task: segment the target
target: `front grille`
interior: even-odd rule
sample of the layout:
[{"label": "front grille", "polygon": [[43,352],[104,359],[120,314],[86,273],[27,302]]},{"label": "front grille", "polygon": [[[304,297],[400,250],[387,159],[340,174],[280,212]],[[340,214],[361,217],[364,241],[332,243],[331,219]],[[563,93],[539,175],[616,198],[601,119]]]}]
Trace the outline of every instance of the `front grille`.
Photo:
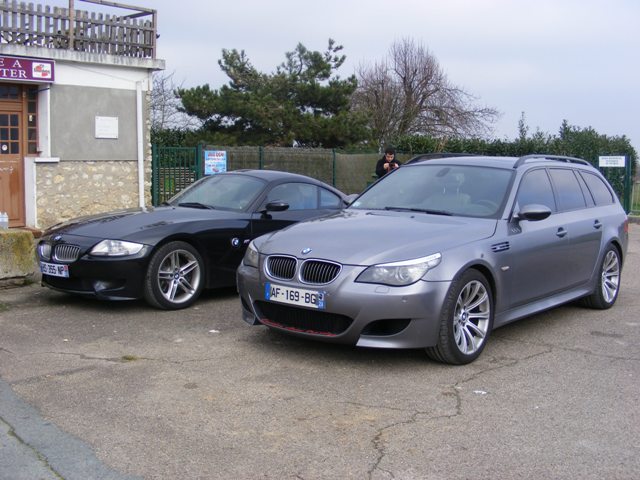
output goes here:
[{"label": "front grille", "polygon": [[341,265],[329,262],[316,260],[308,260],[303,263],[301,270],[300,277],[303,282],[310,284],[326,284],[332,281],[337,277],[341,270]]},{"label": "front grille", "polygon": [[296,258],[287,256],[271,256],[267,258],[266,267],[268,275],[275,278],[286,280],[291,280],[294,278],[297,262]]},{"label": "front grille", "polygon": [[60,262],[70,263],[76,261],[79,257],[80,251],[80,247],[76,245],[63,244],[59,244],[54,246],[53,253],[53,259]]},{"label": "front grille", "polygon": [[261,322],[268,325],[288,330],[319,335],[332,336],[339,335],[348,329],[353,320],[347,316],[325,312],[324,311],[307,309],[261,301],[256,301],[256,308]]}]

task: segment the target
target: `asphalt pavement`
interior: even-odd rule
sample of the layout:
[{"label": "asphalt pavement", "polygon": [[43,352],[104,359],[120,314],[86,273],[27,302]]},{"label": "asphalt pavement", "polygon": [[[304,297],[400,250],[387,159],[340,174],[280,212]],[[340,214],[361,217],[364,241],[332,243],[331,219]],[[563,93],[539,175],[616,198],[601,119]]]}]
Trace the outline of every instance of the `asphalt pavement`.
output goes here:
[{"label": "asphalt pavement", "polygon": [[431,362],[421,350],[371,350],[308,342],[242,323],[238,297],[233,289],[208,292],[195,306],[179,312],[156,311],[142,302],[105,302],[69,296],[35,285],[0,290],[0,480],[261,479],[459,479],[482,478],[519,479],[640,479],[640,275],[640,225],[633,224],[618,303],[608,311],[591,310],[569,304],[494,331],[482,356],[470,365],[454,367]]}]

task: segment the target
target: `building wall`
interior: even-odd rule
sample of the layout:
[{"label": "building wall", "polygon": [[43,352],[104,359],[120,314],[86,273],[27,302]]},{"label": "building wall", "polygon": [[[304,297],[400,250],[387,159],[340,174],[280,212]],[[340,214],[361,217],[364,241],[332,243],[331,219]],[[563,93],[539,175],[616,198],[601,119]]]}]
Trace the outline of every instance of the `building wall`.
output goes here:
[{"label": "building wall", "polygon": [[[37,194],[36,201],[39,223],[43,226],[49,226],[65,220],[94,213],[138,207],[138,191],[137,187],[138,167],[136,161],[117,161],[103,160],[97,161],[73,160],[39,164],[37,170]],[[150,164],[145,165],[145,205],[151,204]]]},{"label": "building wall", "polygon": [[[82,215],[135,207],[139,205],[138,190],[137,136],[136,119],[136,91],[67,85],[54,85],[50,91],[51,153],[60,162],[40,162],[36,171],[36,207],[38,223],[41,228]],[[95,116],[118,118],[118,139],[95,138]],[[145,152],[144,195],[144,205],[151,204],[151,173],[149,140],[146,132],[144,143]],[[145,114],[145,127],[148,127],[149,116]],[[76,108],[80,104],[85,108]]]},{"label": "building wall", "polygon": [[[136,91],[120,89],[57,84],[52,86],[50,94],[51,98],[51,153],[63,161],[93,160],[126,161],[136,160],[137,154],[136,115]],[[105,117],[116,118],[118,123],[118,139],[95,138],[95,129],[96,117]]]}]

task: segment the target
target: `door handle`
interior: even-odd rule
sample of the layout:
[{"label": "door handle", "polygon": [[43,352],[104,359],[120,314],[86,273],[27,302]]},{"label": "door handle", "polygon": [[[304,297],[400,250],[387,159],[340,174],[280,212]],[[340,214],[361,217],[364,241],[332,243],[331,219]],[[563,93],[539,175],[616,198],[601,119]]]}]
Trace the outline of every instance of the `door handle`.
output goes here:
[{"label": "door handle", "polygon": [[593,225],[595,229],[600,229],[602,227],[602,223],[598,220],[595,220]]},{"label": "door handle", "polygon": [[562,238],[568,234],[567,230],[562,227],[561,227],[557,229],[556,235],[561,238]]}]

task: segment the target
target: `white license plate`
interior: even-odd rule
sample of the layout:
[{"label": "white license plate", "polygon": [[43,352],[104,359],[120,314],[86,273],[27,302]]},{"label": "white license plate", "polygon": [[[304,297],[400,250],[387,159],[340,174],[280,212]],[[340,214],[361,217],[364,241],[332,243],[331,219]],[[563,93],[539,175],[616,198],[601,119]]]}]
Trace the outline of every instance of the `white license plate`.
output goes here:
[{"label": "white license plate", "polygon": [[40,269],[42,274],[59,277],[69,278],[69,270],[68,265],[52,264],[53,263],[40,262]]},{"label": "white license plate", "polygon": [[276,302],[297,305],[319,309],[325,309],[325,296],[324,292],[288,287],[267,282],[265,286],[265,299]]}]

